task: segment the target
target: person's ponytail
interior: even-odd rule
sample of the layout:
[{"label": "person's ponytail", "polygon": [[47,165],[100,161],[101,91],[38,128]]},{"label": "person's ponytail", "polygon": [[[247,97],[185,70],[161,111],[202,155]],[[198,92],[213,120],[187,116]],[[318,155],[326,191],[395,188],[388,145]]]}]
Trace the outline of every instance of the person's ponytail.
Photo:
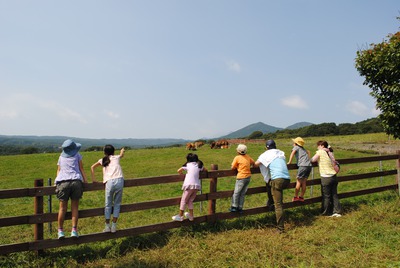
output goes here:
[{"label": "person's ponytail", "polygon": [[102,160],[102,165],[103,167],[107,167],[110,163],[110,155],[114,155],[115,149],[112,145],[108,144],[106,145],[105,145],[104,149],[104,153],[105,155]]},{"label": "person's ponytail", "polygon": [[106,156],[104,156],[102,160],[102,165],[103,167],[107,167],[110,163],[110,159],[108,155]]}]

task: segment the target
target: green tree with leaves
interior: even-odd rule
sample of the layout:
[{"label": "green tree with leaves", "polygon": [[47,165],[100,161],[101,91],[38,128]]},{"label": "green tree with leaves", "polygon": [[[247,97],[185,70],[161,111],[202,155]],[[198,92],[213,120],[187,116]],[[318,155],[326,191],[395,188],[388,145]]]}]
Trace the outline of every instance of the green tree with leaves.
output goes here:
[{"label": "green tree with leaves", "polygon": [[385,132],[389,135],[393,135],[396,139],[400,138],[400,32],[388,35],[386,39],[382,42],[377,44],[370,44],[369,48],[357,51],[357,56],[355,60],[355,66],[358,71],[365,79],[364,84],[371,88],[370,95],[376,99],[376,108],[380,110],[381,114],[378,116],[381,121]]},{"label": "green tree with leaves", "polygon": [[263,132],[259,131],[255,131],[249,135],[248,138],[249,139],[258,139],[262,137],[263,136]]}]

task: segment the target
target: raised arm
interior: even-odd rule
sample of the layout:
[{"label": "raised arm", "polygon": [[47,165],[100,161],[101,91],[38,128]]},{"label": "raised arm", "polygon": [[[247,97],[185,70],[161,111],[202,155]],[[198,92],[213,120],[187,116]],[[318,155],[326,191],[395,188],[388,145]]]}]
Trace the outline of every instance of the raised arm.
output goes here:
[{"label": "raised arm", "polygon": [[319,158],[319,154],[315,154],[311,159],[311,162],[318,162]]},{"label": "raised arm", "polygon": [[99,166],[100,166],[102,165],[98,162],[94,163],[91,167],[91,175],[92,181],[93,183],[97,182],[95,178],[95,174],[94,169]]},{"label": "raised arm", "polygon": [[180,174],[182,174],[184,169],[183,167],[180,168],[176,171]]},{"label": "raised arm", "polygon": [[124,157],[125,149],[123,148],[121,148],[120,153],[120,158]]},{"label": "raised arm", "polygon": [[291,150],[293,151],[291,153],[288,161],[287,164],[290,164],[291,163],[293,158],[295,154],[295,150]]}]

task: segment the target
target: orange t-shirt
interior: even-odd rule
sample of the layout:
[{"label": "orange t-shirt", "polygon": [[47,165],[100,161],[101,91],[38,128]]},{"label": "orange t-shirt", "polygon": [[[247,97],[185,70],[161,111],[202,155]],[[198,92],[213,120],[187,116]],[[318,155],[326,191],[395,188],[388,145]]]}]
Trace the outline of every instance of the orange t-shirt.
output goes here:
[{"label": "orange t-shirt", "polygon": [[231,166],[232,166],[232,169],[237,169],[238,173],[236,178],[239,179],[243,179],[248,177],[251,176],[251,171],[250,168],[252,167],[250,166],[255,164],[255,162],[249,155],[245,154],[246,155],[242,155],[238,154],[234,159]]}]

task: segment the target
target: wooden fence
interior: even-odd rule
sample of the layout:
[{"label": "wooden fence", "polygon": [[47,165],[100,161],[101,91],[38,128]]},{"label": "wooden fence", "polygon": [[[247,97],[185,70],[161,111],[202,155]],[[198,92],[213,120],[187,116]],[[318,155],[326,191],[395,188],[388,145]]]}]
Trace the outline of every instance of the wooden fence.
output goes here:
[{"label": "wooden fence", "polygon": [[[34,225],[34,241],[29,242],[0,245],[0,254],[8,254],[13,252],[34,251],[40,253],[45,249],[102,241],[106,240],[155,232],[202,223],[212,223],[219,220],[229,219],[241,216],[252,215],[269,212],[266,206],[247,209],[241,214],[226,212],[217,212],[217,200],[232,197],[232,191],[218,191],[218,178],[231,176],[235,176],[235,171],[229,170],[218,170],[218,165],[212,165],[211,170],[201,173],[202,180],[209,180],[209,192],[200,194],[196,198],[195,202],[208,202],[207,215],[195,217],[194,221],[170,222],[122,229],[115,233],[94,233],[82,235],[77,239],[67,238],[63,240],[53,239],[44,239],[44,223],[56,222],[58,213],[43,213],[44,197],[54,195],[55,186],[44,186],[43,180],[36,180],[33,188],[0,190],[0,199],[30,197],[34,197],[34,215],[19,216],[0,218],[0,227],[30,224]],[[338,194],[340,198],[345,198],[392,190],[400,189],[400,150],[394,155],[376,156],[370,157],[347,159],[338,159],[342,165],[369,162],[395,160],[397,169],[373,172],[353,175],[338,176],[339,182],[349,181],[397,175],[395,184],[343,193]],[[121,205],[121,213],[152,209],[178,205],[181,198],[168,199]],[[178,182],[182,182],[182,175],[168,175],[164,176],[132,179],[126,179],[123,187],[133,187]],[[104,215],[104,207],[79,210],[79,218],[95,217]],[[321,202],[321,196],[307,199],[303,202],[288,202],[284,204],[284,209]],[[104,191],[103,184],[84,184],[84,191]],[[259,194],[266,192],[266,188],[261,186],[248,189],[247,195]],[[320,185],[320,179],[307,180],[307,186]],[[252,168],[252,174],[260,173],[258,168]],[[295,164],[289,164],[288,169],[297,169]],[[66,220],[71,219],[71,213],[67,211]],[[291,182],[289,188],[295,188],[295,182]]]}]

